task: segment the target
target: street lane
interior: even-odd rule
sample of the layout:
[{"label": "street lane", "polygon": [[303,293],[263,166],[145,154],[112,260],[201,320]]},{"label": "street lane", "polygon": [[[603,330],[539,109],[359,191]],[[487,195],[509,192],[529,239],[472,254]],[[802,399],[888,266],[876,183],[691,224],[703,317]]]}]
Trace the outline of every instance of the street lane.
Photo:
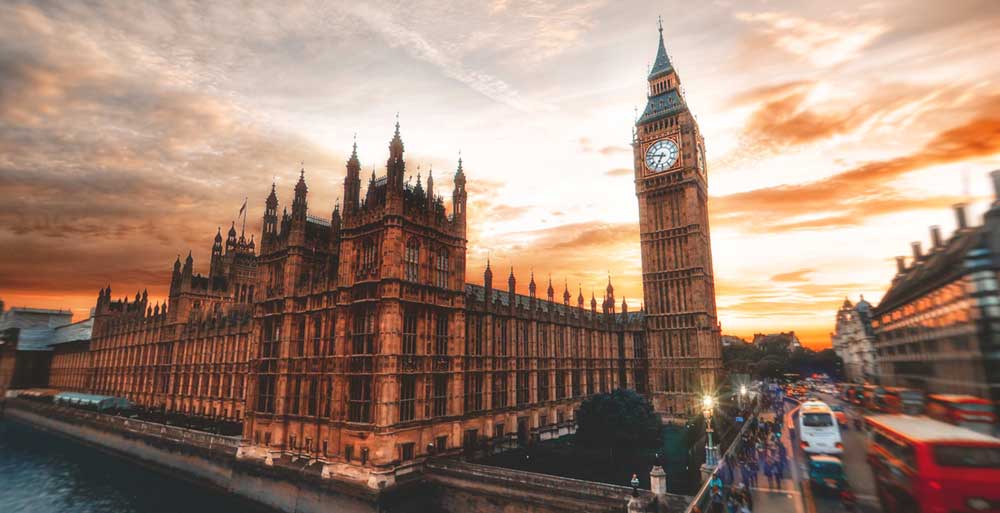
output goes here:
[{"label": "street lane", "polygon": [[[851,488],[858,497],[859,510],[865,513],[882,513],[875,495],[874,479],[866,460],[867,437],[864,431],[854,430],[853,419],[859,414],[864,415],[863,411],[827,394],[814,394],[821,400],[832,406],[836,404],[843,405],[848,415],[848,427],[840,430],[844,445],[844,452],[840,457],[844,465],[846,475]],[[842,513],[844,509],[838,496],[827,494],[814,494],[807,490],[805,494],[808,509],[817,513]],[[796,447],[796,454],[802,479],[808,479],[807,462],[804,451]],[[803,482],[803,488],[808,488],[808,482]]]}]

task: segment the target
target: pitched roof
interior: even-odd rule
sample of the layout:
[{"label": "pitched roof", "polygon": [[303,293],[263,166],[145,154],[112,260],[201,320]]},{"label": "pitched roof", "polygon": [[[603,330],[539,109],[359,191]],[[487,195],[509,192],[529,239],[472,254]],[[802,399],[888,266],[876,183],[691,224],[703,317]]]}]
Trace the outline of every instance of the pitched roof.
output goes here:
[{"label": "pitched roof", "polygon": [[686,109],[686,104],[675,87],[669,90],[654,96],[649,97],[646,107],[638,122],[643,123],[664,117]]},{"label": "pitched roof", "polygon": [[904,273],[897,276],[875,309],[874,318],[882,314],[946,284],[971,271],[980,264],[990,266],[993,258],[985,243],[985,225],[958,231],[940,248],[936,248],[911,265]]},{"label": "pitched roof", "polygon": [[659,41],[657,54],[648,78],[651,80],[661,76],[673,70],[672,65],[666,52],[662,34],[662,26],[659,30]]}]

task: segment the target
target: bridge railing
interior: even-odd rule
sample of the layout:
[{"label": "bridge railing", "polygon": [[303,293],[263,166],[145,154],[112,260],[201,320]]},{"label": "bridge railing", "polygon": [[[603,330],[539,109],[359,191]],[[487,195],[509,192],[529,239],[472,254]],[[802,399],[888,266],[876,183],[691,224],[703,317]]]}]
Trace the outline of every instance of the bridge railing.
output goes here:
[{"label": "bridge railing", "polygon": [[705,512],[709,510],[709,505],[711,498],[711,483],[719,476],[722,469],[730,462],[734,463],[743,446],[743,436],[753,422],[751,422],[759,416],[759,404],[753,408],[752,414],[748,416],[737,434],[725,452],[719,459],[713,471],[706,479],[686,509],[685,513]]}]

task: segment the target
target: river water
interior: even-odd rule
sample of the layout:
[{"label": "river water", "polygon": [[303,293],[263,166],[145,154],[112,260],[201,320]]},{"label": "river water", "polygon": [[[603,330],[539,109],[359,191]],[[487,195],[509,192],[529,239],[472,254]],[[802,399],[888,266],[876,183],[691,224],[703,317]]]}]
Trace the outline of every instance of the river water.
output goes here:
[{"label": "river water", "polygon": [[10,513],[260,513],[261,510],[234,496],[171,477],[71,440],[36,430],[10,420],[0,420],[0,512]]}]

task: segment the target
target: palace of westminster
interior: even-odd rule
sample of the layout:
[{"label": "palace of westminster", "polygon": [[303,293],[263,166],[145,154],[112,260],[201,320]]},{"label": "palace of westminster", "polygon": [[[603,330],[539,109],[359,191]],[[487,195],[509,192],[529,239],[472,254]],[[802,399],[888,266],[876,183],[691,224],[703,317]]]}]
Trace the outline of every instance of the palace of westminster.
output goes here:
[{"label": "palace of westminster", "polygon": [[233,420],[244,424],[240,457],[269,461],[294,454],[325,462],[324,473],[383,485],[408,461],[433,453],[456,451],[489,437],[515,444],[571,432],[575,407],[591,394],[627,387],[647,396],[664,419],[687,416],[703,392],[714,390],[721,378],[720,328],[717,321],[707,207],[707,176],[703,141],[664,46],[661,30],[656,58],[650,72],[647,106],[636,123],[633,140],[636,195],[639,201],[644,310],[631,312],[623,299],[618,305],[610,279],[603,298],[555,290],[550,281],[540,295],[533,275],[519,289],[513,268],[503,284],[486,262],[482,286],[467,283],[467,196],[465,171],[459,158],[448,207],[431,178],[413,185],[405,179],[404,145],[397,122],[383,176],[373,176],[364,189],[356,147],[346,164],[342,202],[329,217],[311,216],[304,170],[298,179],[290,206],[282,209],[274,185],[266,199],[261,237],[248,240],[234,228],[215,237],[207,276],[195,272],[191,255],[174,263],[167,304],[150,306],[145,293],[113,300],[110,286],[98,294],[90,343],[54,348],[47,385],[56,388],[125,397],[143,407],[179,414]]}]

